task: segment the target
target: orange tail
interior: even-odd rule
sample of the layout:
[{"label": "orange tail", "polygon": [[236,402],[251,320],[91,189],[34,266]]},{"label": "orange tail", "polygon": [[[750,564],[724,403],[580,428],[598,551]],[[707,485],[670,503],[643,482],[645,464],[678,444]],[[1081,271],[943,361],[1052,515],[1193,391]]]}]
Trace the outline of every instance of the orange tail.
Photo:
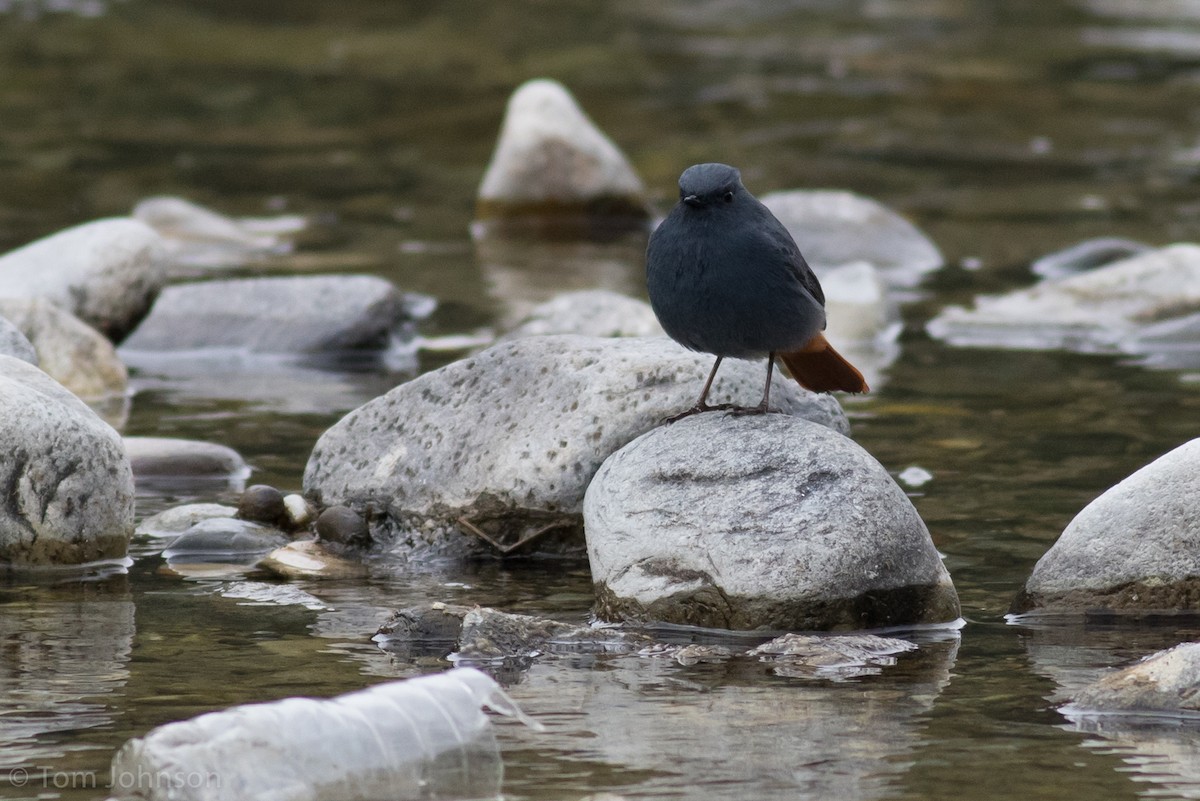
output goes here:
[{"label": "orange tail", "polygon": [[796,381],[804,387],[815,392],[826,392],[836,390],[854,393],[868,393],[869,388],[861,372],[851,364],[834,349],[822,334],[818,333],[801,350],[779,353],[779,357]]}]

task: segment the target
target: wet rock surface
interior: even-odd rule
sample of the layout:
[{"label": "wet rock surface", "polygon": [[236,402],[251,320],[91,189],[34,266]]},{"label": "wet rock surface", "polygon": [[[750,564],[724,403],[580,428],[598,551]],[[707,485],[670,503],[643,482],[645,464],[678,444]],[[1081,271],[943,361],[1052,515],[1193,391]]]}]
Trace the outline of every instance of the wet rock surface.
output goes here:
[{"label": "wet rock surface", "polygon": [[[399,535],[396,547],[415,551],[429,549],[460,555],[472,551],[492,552],[553,533],[578,543],[583,495],[591,476],[610,453],[695,402],[712,363],[709,356],[690,353],[664,338],[607,339],[567,336],[542,336],[507,342],[407,382],[347,415],[320,437],[305,469],[304,490],[324,505],[344,504],[367,516],[375,536]],[[813,395],[777,374],[771,400],[778,408],[843,432],[848,427],[835,398]],[[732,361],[723,366],[709,401],[758,402],[766,364]]]},{"label": "wet rock surface", "polygon": [[389,337],[424,304],[400,292],[390,282],[374,276],[346,275],[254,278],[202,282],[171,286],[164,290],[147,318],[121,347],[129,351],[170,351],[227,348],[267,354],[303,354],[367,348],[382,349],[388,344]]},{"label": "wet rock surface", "polygon": [[1200,439],[1193,440],[1156,459],[1098,497],[1078,514],[1039,561],[1011,608],[1014,613],[1075,613],[1109,611],[1141,612],[1159,610],[1200,611]]},{"label": "wet rock surface", "polygon": [[277,529],[254,522],[231,518],[215,518],[202,519],[187,529],[163,550],[163,556],[170,562],[210,562],[253,563],[275,549],[288,544],[289,538]]},{"label": "wet rock surface", "polygon": [[0,559],[18,566],[72,565],[124,556],[133,529],[134,499],[133,475],[119,435],[84,403],[36,367],[13,357],[0,356],[0,466]]},{"label": "wet rock surface", "polygon": [[297,540],[275,549],[257,562],[256,567],[276,577],[284,579],[324,580],[362,578],[368,573],[362,562],[335,552],[322,542],[310,540]]},{"label": "wet rock surface", "polygon": [[114,341],[119,342],[148,311],[165,280],[164,263],[165,254],[161,237],[146,224],[128,218],[111,218],[91,222],[61,231],[0,256],[0,297],[39,298],[53,303],[70,312]]},{"label": "wet rock surface", "polygon": [[1063,712],[1070,717],[1092,714],[1165,715],[1180,715],[1200,718],[1200,643],[1189,642],[1150,655],[1135,664],[1108,674],[1080,690]]},{"label": "wet rock surface", "polygon": [[235,507],[217,503],[190,503],[164,510],[143,520],[136,528],[135,535],[139,537],[156,538],[177,537],[201,521],[213,518],[233,518],[237,511]]},{"label": "wet rock surface", "polygon": [[794,190],[764,194],[760,199],[789,230],[810,265],[820,275],[827,269],[856,262],[865,262],[876,268],[890,287],[915,287],[926,274],[942,266],[944,260],[937,246],[911,222],[875,200],[842,190]]},{"label": "wet rock surface", "polygon": [[488,231],[527,227],[534,230],[570,226],[571,217],[583,232],[592,225],[625,227],[647,224],[649,217],[642,184],[621,150],[585,115],[569,92],[555,80],[539,79],[522,84],[510,98],[495,150],[478,191],[476,214]]},{"label": "wet rock surface", "polygon": [[760,628],[808,631],[954,621],[959,613],[957,595],[926,528],[907,497],[878,462],[850,440],[822,426],[784,415],[735,418],[707,413],[644,434],[606,460],[588,489],[584,507],[585,528],[599,616],[607,620],[655,621],[739,630]]},{"label": "wet rock surface", "polygon": [[125,448],[137,482],[141,485],[186,485],[198,482],[216,482],[223,484],[242,481],[249,475],[250,469],[240,454],[231,448],[214,443],[163,437],[136,437],[124,437]]}]

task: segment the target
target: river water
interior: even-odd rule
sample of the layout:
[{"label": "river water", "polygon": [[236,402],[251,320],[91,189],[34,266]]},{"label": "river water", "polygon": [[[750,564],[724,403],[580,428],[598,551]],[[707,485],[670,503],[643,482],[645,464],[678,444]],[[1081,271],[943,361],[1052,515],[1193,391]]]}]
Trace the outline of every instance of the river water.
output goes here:
[{"label": "river water", "polygon": [[[712,159],[738,164],[751,191],[828,187],[856,190],[907,214],[940,245],[949,262],[906,307],[902,352],[878,392],[847,402],[855,439],[895,473],[917,465],[934,477],[911,493],[960,591],[966,623],[959,633],[925,633],[921,650],[876,674],[838,680],[780,676],[745,660],[687,666],[647,657],[549,656],[504,675],[514,697],[549,727],[545,734],[498,722],[507,799],[574,799],[605,791],[636,798],[1018,799],[1200,797],[1200,736],[1190,730],[1077,732],[1054,709],[1068,692],[1106,668],[1200,634],[1195,624],[1012,626],[1003,614],[1034,563],[1082,506],[1131,471],[1200,433],[1200,368],[1149,371],[1115,357],[950,348],[924,335],[923,324],[944,305],[1032,283],[1031,260],[1091,236],[1127,236],[1157,245],[1200,239],[1200,3],[1193,0],[716,0],[388,3],[365,0],[0,0],[0,248],[7,249],[76,222],[129,211],[141,197],[174,193],[230,214],[306,213],[321,221],[295,257],[265,268],[277,272],[369,272],[440,301],[422,336],[470,335],[498,325],[555,288],[600,284],[641,292],[639,249],[477,252],[469,234],[474,198],[510,91],[532,76],[560,79],[633,162],[662,210],[670,205],[681,168]],[[367,580],[280,586],[170,575],[151,544],[135,543],[129,573],[86,582],[12,581],[0,590],[0,797],[102,799],[112,750],[156,725],[233,704],[296,695],[326,696],[447,666],[440,653],[387,655],[369,640],[391,609],[431,601],[461,602],[584,621],[592,598],[586,564],[566,561],[484,564],[442,572],[375,570]],[[315,438],[348,410],[455,355],[423,353],[408,364],[228,376],[218,364],[186,376],[141,372],[125,433],[201,438],[235,447],[256,467],[252,480],[295,490]],[[231,500],[228,488],[162,488],[139,495],[139,517],[190,498]]]}]

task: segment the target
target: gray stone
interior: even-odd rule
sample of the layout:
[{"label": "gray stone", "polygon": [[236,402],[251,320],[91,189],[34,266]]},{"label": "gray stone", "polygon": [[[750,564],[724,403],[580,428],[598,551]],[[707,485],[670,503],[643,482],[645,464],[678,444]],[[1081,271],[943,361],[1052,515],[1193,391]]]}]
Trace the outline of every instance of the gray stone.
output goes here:
[{"label": "gray stone", "polygon": [[239,519],[214,517],[201,520],[186,530],[163,551],[163,556],[170,561],[234,562],[241,563],[248,561],[253,562],[289,542],[288,537],[278,530],[271,527]]},{"label": "gray stone", "polygon": [[0,302],[0,355],[10,356],[27,362],[38,367],[38,358],[34,346],[20,329],[4,315],[3,306]]},{"label": "gray stone", "polygon": [[[374,536],[403,535],[396,543],[399,549],[435,547],[456,555],[482,550],[485,536],[506,547],[532,536],[560,530],[570,542],[578,542],[583,494],[596,469],[610,453],[695,402],[712,363],[710,356],[688,352],[665,338],[595,338],[561,335],[532,337],[501,344],[407,382],[349,414],[322,435],[305,467],[305,492],[323,505],[346,504],[371,519]],[[849,427],[835,398],[810,393],[777,374],[771,397],[776,407],[843,432]],[[733,360],[724,363],[709,399],[713,402],[758,403],[766,364]]]},{"label": "gray stone", "polygon": [[346,506],[334,505],[321,512],[316,523],[316,533],[321,540],[334,543],[365,545],[370,544],[370,533],[366,521],[358,513]]},{"label": "gray stone", "polygon": [[645,224],[649,217],[642,183],[620,149],[594,125],[561,83],[539,78],[521,85],[510,98],[496,147],[478,192],[477,215],[484,224],[501,218],[566,216],[576,214],[594,217],[626,218],[633,224]]},{"label": "gray stone", "polygon": [[531,336],[541,336],[555,334],[573,334],[597,337],[659,337],[666,336],[649,303],[608,290],[593,289],[565,293],[534,308],[517,326],[500,337],[500,342]]},{"label": "gray stone", "polygon": [[124,556],[133,528],[134,496],[133,475],[118,434],[75,396],[37,368],[12,357],[0,356],[0,501],[0,560],[16,565],[54,565],[79,564]]},{"label": "gray stone", "polygon": [[505,613],[494,609],[477,607],[464,614],[456,655],[458,659],[491,659],[503,657],[529,657],[552,651],[583,652],[612,652],[629,653],[652,642],[648,636],[609,628],[572,624],[526,615]]},{"label": "gray stone", "polygon": [[830,429],[786,414],[735,418],[709,414],[695,416],[641,436],[606,460],[588,488],[584,506],[585,529],[599,617],[610,621],[655,621],[731,629],[833,630],[948,622],[959,616],[957,595],[926,528],[908,498],[879,463],[854,442]]},{"label": "gray stone", "polygon": [[161,237],[149,226],[130,218],[110,218],[79,225],[36,241],[0,257],[0,297],[43,298],[70,312],[114,341],[120,341],[147,312],[164,282],[165,253]]},{"label": "gray stone", "polygon": [[256,564],[259,569],[283,579],[321,580],[355,578],[365,576],[368,570],[361,562],[355,561],[333,552],[321,542],[310,540],[296,540],[273,550]]},{"label": "gray stone", "polygon": [[162,236],[174,274],[179,266],[212,269],[231,268],[270,256],[289,252],[292,248],[291,237],[307,228],[308,220],[300,215],[286,215],[267,219],[239,219],[226,216],[182,198],[170,196],[158,196],[144,199],[135,206],[131,216],[151,226]]},{"label": "gray stone", "polygon": [[1055,279],[1090,270],[1153,250],[1151,246],[1141,242],[1117,237],[1102,237],[1083,241],[1035,260],[1031,265],[1031,271],[1040,278]]},{"label": "gray stone", "polygon": [[[977,297],[974,309],[952,306],[945,309],[927,325],[930,335],[958,346],[996,347],[1039,350],[1058,349],[1105,353],[1125,352],[1148,327],[1155,327],[1160,339],[1166,322],[1200,313],[1200,245],[1177,244],[1128,258],[1096,269],[1044,282],[1000,296]],[[1184,339],[1195,336],[1195,326],[1178,331]],[[1149,350],[1150,342],[1141,343]]]},{"label": "gray stone", "polygon": [[889,286],[896,287],[914,287],[930,272],[942,266],[945,260],[936,245],[909,221],[876,201],[850,192],[837,190],[795,190],[765,194],[761,200],[789,230],[810,265],[820,274],[827,269],[855,262],[867,262],[877,269]]},{"label": "gray stone", "polygon": [[122,346],[125,351],[170,351],[226,348],[261,353],[299,354],[369,348],[382,349],[396,330],[410,318],[410,300],[389,282],[379,277],[360,275],[273,277],[211,281],[171,286],[164,290],[146,319]]},{"label": "gray stone", "polygon": [[237,511],[235,507],[213,503],[195,503],[171,508],[143,520],[135,529],[135,536],[151,538],[177,537],[185,531],[203,520],[214,518],[233,518]]},{"label": "gray stone", "polygon": [[1022,592],[1013,603],[1012,612],[1077,612],[1100,610],[1143,612],[1157,610],[1200,611],[1200,439],[1194,439],[1143,467],[1092,501],[1070,522],[1058,540],[1036,564]]},{"label": "gray stone", "polygon": [[796,677],[815,676],[826,678],[847,679],[881,672],[881,668],[895,665],[899,654],[915,651],[918,647],[908,640],[865,634],[824,636],[789,633],[754,648],[745,655],[773,664],[776,675]]},{"label": "gray stone", "polygon": [[249,487],[243,492],[238,505],[238,518],[271,525],[278,525],[286,519],[286,510],[283,493],[275,487],[260,484]]},{"label": "gray stone", "polygon": [[245,479],[251,473],[242,456],[230,447],[201,441],[155,437],[125,437],[124,443],[137,481],[161,479],[215,479],[221,481]]},{"label": "gray stone", "polygon": [[1109,674],[1079,691],[1071,703],[1063,711],[1070,716],[1092,713],[1120,713],[1133,715],[1200,714],[1200,643],[1189,642],[1150,655],[1133,665]]},{"label": "gray stone", "polygon": [[128,374],[111,341],[101,333],[67,311],[44,299],[0,299],[0,312],[22,331],[36,349],[38,362],[41,369],[85,401],[124,397],[128,391]]}]

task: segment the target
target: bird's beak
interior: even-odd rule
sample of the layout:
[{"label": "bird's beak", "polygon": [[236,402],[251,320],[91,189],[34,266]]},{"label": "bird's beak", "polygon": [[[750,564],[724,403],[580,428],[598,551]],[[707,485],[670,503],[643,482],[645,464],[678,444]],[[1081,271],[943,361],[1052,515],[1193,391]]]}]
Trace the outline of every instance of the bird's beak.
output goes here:
[{"label": "bird's beak", "polygon": [[688,195],[682,198],[682,202],[690,206],[694,207],[698,207],[702,205],[700,198],[696,195]]}]

